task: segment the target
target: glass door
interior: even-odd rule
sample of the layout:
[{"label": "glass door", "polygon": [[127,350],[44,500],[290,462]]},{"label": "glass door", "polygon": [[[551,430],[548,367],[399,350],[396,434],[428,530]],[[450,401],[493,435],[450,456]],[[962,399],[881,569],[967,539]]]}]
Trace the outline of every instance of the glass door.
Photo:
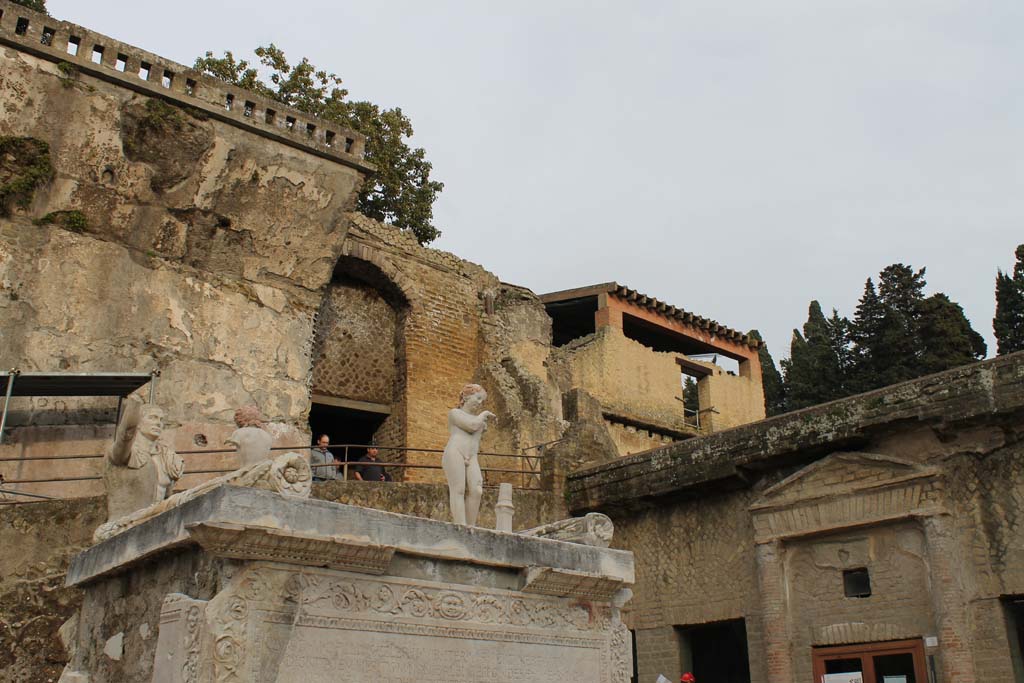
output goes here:
[{"label": "glass door", "polygon": [[920,639],[824,648],[814,648],[813,654],[814,683],[927,683],[923,645]]}]

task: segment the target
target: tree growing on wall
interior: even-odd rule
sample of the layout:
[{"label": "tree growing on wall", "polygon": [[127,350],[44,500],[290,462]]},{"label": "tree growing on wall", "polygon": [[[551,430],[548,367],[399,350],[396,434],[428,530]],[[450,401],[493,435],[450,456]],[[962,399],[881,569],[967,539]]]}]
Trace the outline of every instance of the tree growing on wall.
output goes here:
[{"label": "tree growing on wall", "polygon": [[376,165],[377,173],[366,182],[357,199],[357,209],[368,217],[394,225],[413,234],[422,245],[439,237],[440,232],[433,224],[433,205],[444,184],[430,178],[432,167],[422,148],[412,148],[408,142],[414,132],[411,122],[400,108],[384,109],[368,101],[347,101],[348,91],[340,87],[343,81],[335,74],[319,69],[304,58],[297,64],[289,63],[283,51],[271,44],[255,49],[255,55],[268,74],[265,78],[248,60],[236,60],[231,52],[225,52],[223,57],[215,57],[211,51],[196,60],[194,68],[228,83],[247,89],[286,105],[357,131],[366,136],[366,160]]},{"label": "tree growing on wall", "polygon": [[38,12],[44,13],[48,13],[46,7],[46,0],[13,0],[14,4],[17,4]]},{"label": "tree growing on wall", "polygon": [[1015,253],[1016,261],[1012,275],[997,271],[995,295],[996,299],[996,312],[993,321],[993,328],[997,343],[997,350],[999,355],[1024,350],[1024,244],[1017,246]]},{"label": "tree growing on wall", "polygon": [[771,416],[783,413],[786,409],[783,379],[759,331],[755,329],[750,331],[748,336],[761,342],[758,352],[762,375],[766,416]]}]

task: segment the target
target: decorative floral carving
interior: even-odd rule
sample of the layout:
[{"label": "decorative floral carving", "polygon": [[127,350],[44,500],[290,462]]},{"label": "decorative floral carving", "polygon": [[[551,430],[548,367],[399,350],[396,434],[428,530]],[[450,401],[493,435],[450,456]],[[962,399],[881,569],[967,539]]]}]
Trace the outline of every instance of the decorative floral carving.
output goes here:
[{"label": "decorative floral carving", "polygon": [[[368,613],[404,616],[418,619],[431,618],[454,622],[473,622],[491,624],[505,624],[556,629],[568,627],[580,630],[594,630],[606,628],[610,621],[609,609],[587,602],[569,604],[544,600],[523,600],[515,597],[457,591],[407,587],[400,593],[396,593],[397,586],[385,582],[338,580],[327,580],[305,593],[301,602],[312,605],[326,600],[335,610],[354,614]],[[291,594],[286,587],[286,596]]]}]

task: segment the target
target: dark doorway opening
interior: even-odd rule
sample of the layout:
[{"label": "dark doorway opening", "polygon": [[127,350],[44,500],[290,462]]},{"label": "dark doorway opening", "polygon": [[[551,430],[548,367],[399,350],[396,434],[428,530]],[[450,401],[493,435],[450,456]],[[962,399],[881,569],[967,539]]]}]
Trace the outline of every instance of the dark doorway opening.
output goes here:
[{"label": "dark doorway opening", "polygon": [[697,681],[713,681],[717,683],[750,683],[750,677],[745,620],[739,619],[697,626],[677,627],[682,643],[683,660],[682,665],[683,670],[692,672]]},{"label": "dark doorway opening", "polygon": [[1017,596],[1009,598],[1004,598],[1004,607],[1008,633],[1008,637],[1014,671],[1014,682],[1019,683],[1024,683],[1024,596]]},{"label": "dark doorway opening", "polygon": [[[332,445],[331,450],[338,461],[344,461],[346,456],[345,445],[364,445],[372,443],[376,432],[387,417],[384,413],[360,410],[313,402],[310,409],[309,422],[313,443],[323,434],[327,434]],[[355,462],[365,454],[365,447],[347,448],[347,458],[349,462]]]}]

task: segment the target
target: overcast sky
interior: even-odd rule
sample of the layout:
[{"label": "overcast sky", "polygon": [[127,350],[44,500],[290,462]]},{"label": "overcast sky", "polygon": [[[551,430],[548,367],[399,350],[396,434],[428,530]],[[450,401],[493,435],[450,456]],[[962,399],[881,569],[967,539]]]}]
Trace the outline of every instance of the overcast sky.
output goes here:
[{"label": "overcast sky", "polygon": [[351,97],[402,108],[415,124],[414,144],[424,147],[445,189],[435,207],[435,224],[445,233],[435,244],[539,293],[613,280],[735,328],[762,330],[776,359],[787,354],[791,329],[802,324],[812,297],[851,317],[865,280],[893,261],[927,267],[928,292],[942,291],[961,304],[995,353],[991,327],[995,270],[1011,268],[1013,247],[1024,241],[1024,5],[1020,0],[820,0],[639,2],[481,1],[358,2],[239,0],[152,2],[49,0],[50,13],[188,65],[206,50],[249,54],[255,46],[273,41],[295,62],[302,56],[342,76]]}]

